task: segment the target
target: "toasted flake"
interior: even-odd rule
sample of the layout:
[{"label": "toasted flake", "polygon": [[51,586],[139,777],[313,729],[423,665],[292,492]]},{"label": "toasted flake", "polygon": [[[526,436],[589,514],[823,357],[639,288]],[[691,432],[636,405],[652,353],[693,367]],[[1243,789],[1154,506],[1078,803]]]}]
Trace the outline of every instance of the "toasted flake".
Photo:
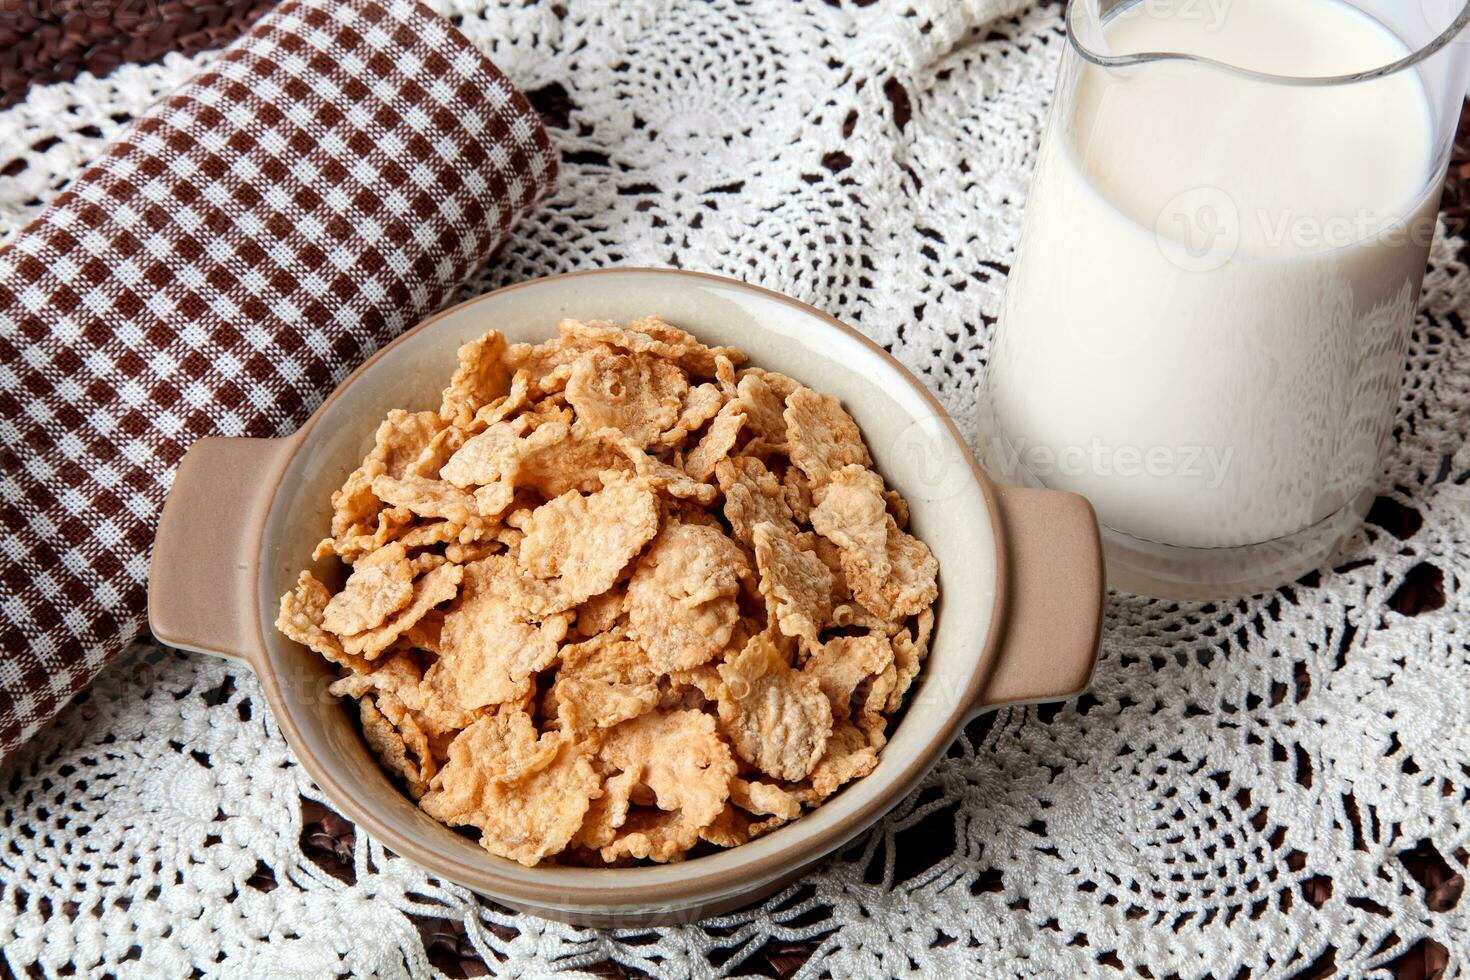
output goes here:
[{"label": "toasted flake", "polygon": [[704,506],[713,503],[718,494],[717,487],[693,478],[682,469],[647,454],[635,447],[627,447],[627,456],[633,463],[636,474],[647,482],[650,487],[675,499],[693,501]]},{"label": "toasted flake", "polygon": [[561,665],[553,688],[560,728],[567,732],[585,732],[595,728],[608,728],[652,710],[659,701],[658,675],[644,651],[635,642],[605,632],[585,642],[563,648]]},{"label": "toasted flake", "polygon": [[532,487],[550,499],[574,489],[584,493],[593,492],[605,484],[604,474],[630,472],[633,466],[622,448],[624,444],[621,434],[615,430],[605,429],[590,432],[581,428],[574,428],[567,431],[562,440],[523,458],[516,476],[516,485]]},{"label": "toasted flake", "polygon": [[367,671],[372,667],[363,658],[348,654],[343,648],[340,638],[323,627],[323,618],[332,593],[308,571],[301,571],[294,589],[281,597],[276,627],[289,638],[304,645],[329,661],[355,671]]},{"label": "toasted flake", "polygon": [[926,658],[934,623],[933,609],[926,608],[919,614],[916,628],[911,632],[907,630],[898,633],[892,640],[897,676],[887,706],[890,713],[898,710],[903,698]]},{"label": "toasted flake", "polygon": [[831,615],[832,574],[816,554],[802,549],[791,531],[769,522],[756,525],[753,533],[754,551],[759,573],[759,592],[766,602],[770,618],[786,636],[799,637],[814,645],[818,643],[818,633]]},{"label": "toasted flake", "polygon": [[[378,550],[404,533],[412,524],[415,516],[408,509],[395,507],[379,510],[376,515],[377,524],[375,529],[361,533],[349,533],[339,538],[329,538],[331,552],[335,552],[342,560],[350,564],[356,562],[364,556]],[[319,547],[317,557],[323,557],[328,551]]]},{"label": "toasted flake", "polygon": [[723,683],[714,664],[707,663],[694,668],[670,672],[664,675],[660,682],[661,694],[659,708],[666,711],[678,708],[702,708],[717,703]]},{"label": "toasted flake", "polygon": [[716,416],[726,401],[726,393],[716,384],[707,382],[687,389],[679,415],[673,425],[660,436],[660,442],[671,446],[680,445],[693,432],[699,429]]},{"label": "toasted flake", "polygon": [[476,411],[473,422],[474,427],[486,427],[508,419],[531,406],[529,373],[523,369],[515,372],[508,393],[484,405]]},{"label": "toasted flake", "polygon": [[893,517],[896,524],[900,529],[906,529],[909,521],[909,511],[908,504],[900,494],[893,490],[885,490],[883,494],[888,512]]},{"label": "toasted flake", "polygon": [[652,355],[620,352],[600,346],[587,351],[573,365],[564,393],[580,422],[591,429],[612,428],[619,430],[635,445],[643,447],[653,442],[679,418],[688,383],[683,371],[675,364]]},{"label": "toasted flake", "polygon": [[724,683],[719,702],[719,715],[722,728],[741,757],[774,778],[796,781],[805,778],[822,755],[833,724],[831,708],[815,679],[792,669],[770,639],[764,634],[752,638],[739,654],[717,668]]},{"label": "toasted flake", "polygon": [[409,562],[412,572],[415,577],[426,573],[440,566],[448,563],[447,557],[438,553],[425,552],[411,558]]},{"label": "toasted flake", "polygon": [[341,591],[327,604],[322,622],[325,628],[341,636],[356,634],[378,626],[389,616],[407,606],[413,597],[413,571],[402,543],[394,542],[359,560]]},{"label": "toasted flake", "polygon": [[442,480],[407,475],[400,479],[380,475],[373,482],[373,493],[392,506],[406,508],[418,517],[429,519],[440,519],[463,525],[467,524],[478,515],[475,498],[464,491]]},{"label": "toasted flake", "polygon": [[736,777],[730,783],[730,802],[753,814],[774,816],[789,821],[801,815],[801,804],[794,796],[777,785],[757,780],[749,781]]},{"label": "toasted flake", "polygon": [[837,725],[827,742],[825,751],[811,773],[811,789],[818,800],[826,798],[847,782],[868,775],[878,764],[877,748],[872,745],[868,735],[851,723],[843,722]]},{"label": "toasted flake", "polygon": [[625,611],[626,593],[619,589],[612,589],[601,594],[592,596],[579,606],[576,611],[575,629],[583,637],[589,639],[613,628]]},{"label": "toasted flake", "polygon": [[511,706],[528,707],[535,691],[534,677],[527,676],[519,685],[514,685],[507,696],[487,704],[478,696],[478,690],[461,691],[457,675],[451,668],[451,663],[441,656],[424,673],[424,687],[441,703],[477,718],[504,707]]},{"label": "toasted flake", "polygon": [[745,434],[758,441],[763,452],[787,452],[787,446],[784,397],[769,385],[762,375],[747,373],[739,378],[734,403],[739,406],[738,410],[747,416]]},{"label": "toasted flake", "polygon": [[700,831],[700,838],[717,846],[728,848],[744,844],[786,823],[786,819],[775,816],[758,819],[731,803],[726,806],[710,825]]},{"label": "toasted flake", "polygon": [[887,526],[887,556],[890,573],[880,579],[868,576],[866,568],[862,573],[849,569],[847,574],[855,595],[865,606],[890,622],[898,622],[927,610],[938,597],[937,578],[938,562],[926,544],[908,533],[901,531],[890,516]]},{"label": "toasted flake", "polygon": [[[630,773],[637,773],[637,782],[649,790],[660,813],[623,821],[612,841],[601,846],[602,857],[608,862],[624,855],[664,862],[680,856],[697,842],[700,830],[709,825],[724,807],[737,768],[729,749],[716,733],[714,718],[700,711],[679,711],[666,714],[650,713],[622,723],[608,731],[599,754],[599,763],[622,774],[625,786]],[[636,799],[636,793],[628,789],[628,799]]]},{"label": "toasted flake", "polygon": [[490,852],[530,867],[567,847],[581,826],[591,801],[601,794],[600,781],[589,760],[589,746],[567,742],[558,735],[544,736],[556,749],[549,762],[510,781],[498,777],[492,768],[497,758],[492,755],[488,761],[477,752],[478,741],[460,744],[473,729],[467,729],[450,747],[450,759],[434,779],[421,804],[430,815],[452,825],[472,825],[482,830],[481,845]]},{"label": "toasted flake", "polygon": [[877,749],[885,742],[888,720],[886,714],[888,702],[894,698],[898,675],[898,667],[891,665],[870,681],[861,705],[856,711],[853,720],[868,736]]},{"label": "toasted flake", "polygon": [[[646,788],[641,785],[642,767],[635,766],[627,771],[608,774],[604,778],[601,795],[592,801],[582,825],[574,839],[575,845],[596,851],[613,843],[619,830],[628,819],[634,793],[647,793]],[[605,863],[599,853],[598,862]],[[599,761],[596,765],[607,766]]]},{"label": "toasted flake", "polygon": [[793,465],[788,465],[781,477],[785,500],[793,518],[799,525],[810,525],[810,512],[812,504],[811,485],[799,468]]},{"label": "toasted flake", "polygon": [[515,488],[508,482],[498,481],[474,490],[473,499],[478,516],[488,520],[493,520],[502,516],[515,502]]},{"label": "toasted flake", "polygon": [[[417,799],[426,791],[429,777],[433,775],[435,764],[426,739],[410,719],[404,719],[405,725],[401,728],[392,723],[378,707],[377,700],[371,697],[364,697],[359,702],[359,720],[366,741],[385,769],[404,780],[411,796]],[[411,756],[409,745],[410,737],[418,751]]]},{"label": "toasted flake", "polygon": [[371,480],[383,471],[383,463],[370,455],[359,468],[349,475],[343,486],[332,494],[333,515],[331,527],[333,539],[341,539],[351,535],[361,535],[377,522],[377,516],[382,507],[381,502],[371,493]]},{"label": "toasted flake", "polygon": [[369,666],[366,672],[347,674],[331,684],[328,689],[330,694],[339,697],[347,696],[359,698],[371,693],[382,692],[397,694],[417,686],[422,680],[422,675],[411,654],[398,653]]},{"label": "toasted flake", "polygon": [[[840,636],[830,639],[812,652],[801,669],[803,673],[815,679],[831,705],[834,718],[842,722],[850,717],[853,696],[864,682],[878,677],[894,664],[894,649],[885,636],[868,634],[854,637]],[[887,695],[876,700],[886,710]]]},{"label": "toasted flake", "polygon": [[509,346],[505,358],[506,365],[513,371],[526,371],[531,398],[541,398],[562,390],[570,376],[571,366],[586,351],[596,346],[595,342],[576,337],[559,336],[537,345],[517,344]]},{"label": "toasted flake", "polygon": [[715,359],[715,374],[716,382],[727,397],[733,397],[737,386],[734,362],[722,354],[716,354]]},{"label": "toasted flake", "polygon": [[396,539],[397,543],[409,550],[432,547],[457,540],[463,530],[463,526],[447,521],[436,521],[428,524],[419,524],[410,528]]},{"label": "toasted flake", "polygon": [[[545,769],[556,759],[561,739],[540,736],[530,715],[523,709],[513,706],[503,706],[496,711],[479,719],[463,730],[450,747],[450,764],[465,760],[487,782],[508,784]],[[441,800],[446,809],[460,809],[460,804],[447,791]]]},{"label": "toasted flake", "polygon": [[333,510],[332,536],[340,540],[348,536],[369,533],[382,506],[371,490],[372,480],[381,475],[401,477],[444,426],[436,413],[429,412],[413,413],[394,409],[377,429],[373,450],[332,497]]},{"label": "toasted flake", "polygon": [[445,549],[445,556],[452,562],[458,564],[469,564],[498,553],[504,550],[502,542],[493,538],[486,540],[479,540],[467,543],[461,543],[457,540],[448,544]]},{"label": "toasted flake", "polygon": [[800,383],[786,375],[756,367],[747,367],[738,372],[737,380],[742,381],[747,377],[752,375],[759,378],[773,391],[776,396],[784,402],[793,392],[802,387]]},{"label": "toasted flake", "polygon": [[[511,421],[498,423],[468,441],[442,468],[442,478],[462,488],[500,484],[496,499],[504,506],[514,488],[529,487],[551,498],[573,489],[588,493],[600,488],[604,472],[627,472],[633,468],[621,433],[613,429],[592,431],[558,420],[545,422],[528,431],[527,415]],[[482,515],[488,511],[477,493]]]},{"label": "toasted flake", "polygon": [[516,700],[524,696],[527,683],[534,673],[552,665],[571,618],[565,612],[551,615],[538,622],[517,600],[518,573],[513,559],[508,556],[492,556],[464,567],[465,581],[459,599],[446,615],[441,636],[441,662],[452,677],[461,705],[472,708]]},{"label": "toasted flake", "polygon": [[413,647],[437,655],[441,652],[440,637],[442,632],[443,618],[444,614],[442,610],[432,610],[404,632],[403,639]]},{"label": "toasted flake", "polygon": [[707,481],[712,477],[719,462],[729,456],[735,445],[746,419],[742,412],[730,410],[739,403],[729,402],[718,414],[698,444],[685,460],[684,469],[693,478],[700,481]]},{"label": "toasted flake", "polygon": [[635,478],[617,477],[595,492],[585,496],[573,489],[536,509],[523,529],[525,534],[519,549],[519,568],[540,579],[557,579],[559,587],[576,605],[613,587],[625,567],[658,531],[660,514],[656,499],[646,482]]},{"label": "toasted flake", "polygon": [[887,622],[899,622],[929,606],[937,596],[937,561],[924,543],[899,529],[886,507],[881,480],[875,473],[850,465],[831,474],[830,484],[817,491],[818,502],[811,515],[814,529],[839,546],[843,573],[858,602]]},{"label": "toasted flake", "polygon": [[739,615],[737,597],[741,577],[750,574],[747,560],[737,545],[715,527],[670,523],[660,532],[636,566],[628,588],[629,623],[635,636],[661,671],[685,669],[701,665],[725,648]]},{"label": "toasted flake", "polygon": [[504,361],[507,348],[504,338],[494,329],[479,338],[460,347],[457,355],[458,365],[449,385],[444,391],[439,417],[448,423],[463,427],[470,423],[478,409],[507,393],[511,373]]},{"label": "toasted flake", "polygon": [[716,479],[725,498],[723,511],[736,539],[748,546],[753,546],[753,532],[755,525],[767,522],[794,533],[796,526],[782,484],[759,459],[747,456],[737,456],[718,461],[715,470]]},{"label": "toasted flake", "polygon": [[462,446],[469,436],[469,431],[456,425],[440,430],[405,470],[404,476],[438,479],[443,466]]},{"label": "toasted flake", "polygon": [[666,323],[655,316],[629,322],[624,328],[607,321],[589,321],[563,320],[556,327],[563,338],[577,338],[585,342],[603,343],[629,351],[647,353],[675,362],[692,376],[707,379],[715,377],[717,358],[722,356],[734,363],[744,362],[744,355],[732,348],[708,348],[690,334]]},{"label": "toasted flake", "polygon": [[329,692],[335,696],[362,697],[369,694],[389,695],[412,715],[417,727],[430,738],[454,734],[473,723],[480,714],[462,708],[444,696],[444,692],[428,681],[410,654],[398,653],[374,664],[369,672],[344,676],[329,687]]},{"label": "toasted flake", "polygon": [[822,486],[832,472],[849,465],[871,466],[872,461],[856,424],[835,397],[801,387],[787,397],[784,417],[791,461],[808,477],[814,487]]},{"label": "toasted flake", "polygon": [[[499,482],[510,471],[519,456],[536,448],[528,445],[545,427],[531,429],[529,418],[521,417],[516,419],[498,422],[466,441],[443,465],[440,472],[441,478],[461,488],[477,487]],[[549,429],[539,436],[540,443],[552,443],[560,440],[565,434]]]},{"label": "toasted flake", "polygon": [[381,625],[343,639],[343,647],[347,652],[373,660],[396,641],[435,606],[455,597],[462,575],[461,566],[445,565],[428,572],[414,582],[411,601],[407,606]]}]

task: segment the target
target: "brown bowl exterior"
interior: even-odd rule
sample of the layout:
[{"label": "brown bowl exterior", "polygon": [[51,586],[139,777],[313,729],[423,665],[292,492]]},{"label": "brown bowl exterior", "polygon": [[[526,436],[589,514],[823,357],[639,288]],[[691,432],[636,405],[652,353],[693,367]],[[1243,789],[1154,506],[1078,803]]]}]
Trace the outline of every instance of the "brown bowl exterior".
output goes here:
[{"label": "brown bowl exterior", "polygon": [[[830,317],[784,296],[721,277],[668,270],[610,269],[535,280],[482,296],[431,318],[378,353],[342,384],[296,435],[280,440],[203,439],[182,464],[160,523],[150,576],[150,620],[156,637],[175,646],[241,658],[256,671],[279,724],[298,758],[342,812],[387,846],[438,874],[519,909],[586,925],[627,926],[695,919],[747,904],[777,889],[878,819],[918,783],[968,719],[990,706],[1071,696],[1087,686],[1100,633],[1103,580],[1097,525],[1087,502],[1070,494],[996,487],[977,467],[953,422],[918,381],[871,341]],[[792,824],[739,848],[677,864],[620,869],[528,868],[497,858],[425,815],[391,783],[363,743],[349,712],[325,690],[334,677],[328,664],[273,631],[277,599],[293,580],[328,521],[323,503],[365,453],[377,421],[392,407],[433,408],[459,345],[493,327],[515,340],[543,340],[561,317],[625,319],[659,313],[709,342],[738,346],[762,365],[839,396],[863,428],[880,472],[910,503],[914,529],[941,558],[941,594],[933,652],[876,771]]]}]

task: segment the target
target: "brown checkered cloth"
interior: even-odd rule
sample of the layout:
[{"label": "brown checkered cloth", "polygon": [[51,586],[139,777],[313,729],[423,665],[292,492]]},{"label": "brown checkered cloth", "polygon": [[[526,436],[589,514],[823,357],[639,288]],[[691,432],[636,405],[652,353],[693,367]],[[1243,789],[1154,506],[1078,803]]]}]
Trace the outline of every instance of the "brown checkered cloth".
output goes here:
[{"label": "brown checkered cloth", "polygon": [[453,27],[412,0],[286,0],[194,80],[132,125],[93,166],[0,253],[0,757],[7,756],[76,693],[144,626],[147,564],[156,521],[178,460],[201,435],[274,436],[293,431],[333,387],[374,350],[444,302],[554,183],[557,165],[546,134],[525,98]]}]

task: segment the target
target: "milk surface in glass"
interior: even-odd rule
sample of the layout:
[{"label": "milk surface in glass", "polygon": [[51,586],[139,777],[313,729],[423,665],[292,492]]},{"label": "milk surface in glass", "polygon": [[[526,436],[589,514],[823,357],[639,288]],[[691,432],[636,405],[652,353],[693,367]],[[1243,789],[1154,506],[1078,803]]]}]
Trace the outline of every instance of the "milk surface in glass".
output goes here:
[{"label": "milk surface in glass", "polygon": [[[1317,524],[1355,504],[1376,482],[1438,202],[1432,113],[1419,75],[1411,69],[1365,84],[1318,87],[1274,84],[1196,63],[1157,63],[1138,69],[1106,70],[1080,62],[1070,119],[1053,118],[1041,151],[989,376],[1001,467],[1018,463],[1031,479],[1088,496],[1105,525],[1138,539],[1192,548],[1225,548],[1271,541]],[[1409,51],[1391,31],[1340,0],[1226,0],[1221,4],[1139,3],[1106,23],[1111,53],[1186,52],[1261,72],[1308,76],[1347,74],[1394,62]]]}]

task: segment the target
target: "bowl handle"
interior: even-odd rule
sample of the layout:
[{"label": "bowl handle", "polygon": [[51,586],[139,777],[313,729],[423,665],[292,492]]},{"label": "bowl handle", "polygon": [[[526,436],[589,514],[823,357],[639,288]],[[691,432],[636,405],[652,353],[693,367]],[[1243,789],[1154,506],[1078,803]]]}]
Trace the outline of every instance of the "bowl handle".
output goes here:
[{"label": "bowl handle", "polygon": [[205,438],[195,443],[180,462],[160,518],[149,569],[148,610],[150,629],[159,641],[183,649],[220,655],[250,663],[259,648],[255,581],[261,530],[282,470],[296,448],[297,437],[281,439]]},{"label": "bowl handle", "polygon": [[997,501],[1008,547],[1006,564],[1008,607],[998,661],[980,696],[977,712],[1004,705],[1066,699],[1084,691],[1090,682],[1100,642],[1105,584],[1099,527],[1092,506],[1081,496],[1060,491],[1007,487],[998,488]]}]

